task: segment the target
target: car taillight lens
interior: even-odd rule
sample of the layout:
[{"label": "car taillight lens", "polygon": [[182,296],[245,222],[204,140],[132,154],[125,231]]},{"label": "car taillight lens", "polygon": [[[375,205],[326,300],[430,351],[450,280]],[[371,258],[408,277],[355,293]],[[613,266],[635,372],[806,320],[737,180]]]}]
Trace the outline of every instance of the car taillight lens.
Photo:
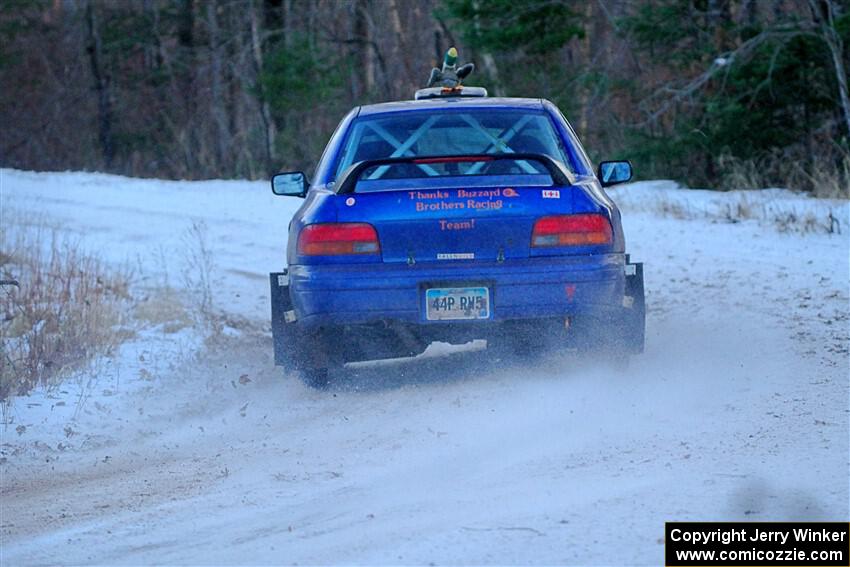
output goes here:
[{"label": "car taillight lens", "polygon": [[298,254],[307,256],[326,255],[364,255],[381,253],[377,233],[373,226],[365,223],[320,223],[306,226],[300,233],[298,241]]},{"label": "car taillight lens", "polygon": [[532,237],[532,247],[546,247],[596,245],[610,244],[613,238],[611,224],[606,216],[598,214],[576,214],[572,215],[551,216],[538,219],[534,226]]}]

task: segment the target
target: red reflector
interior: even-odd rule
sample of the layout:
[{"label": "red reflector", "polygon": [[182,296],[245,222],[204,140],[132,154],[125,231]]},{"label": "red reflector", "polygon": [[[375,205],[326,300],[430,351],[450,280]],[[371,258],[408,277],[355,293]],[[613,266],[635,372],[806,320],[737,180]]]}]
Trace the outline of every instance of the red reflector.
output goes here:
[{"label": "red reflector", "polygon": [[534,226],[532,237],[532,247],[549,247],[611,244],[613,237],[611,225],[607,217],[599,214],[578,214],[544,217],[537,220]]},{"label": "red reflector", "polygon": [[380,253],[380,247],[376,231],[371,225],[364,223],[320,223],[306,226],[300,233],[298,241],[298,254],[307,256],[320,255],[347,255],[376,254]]}]

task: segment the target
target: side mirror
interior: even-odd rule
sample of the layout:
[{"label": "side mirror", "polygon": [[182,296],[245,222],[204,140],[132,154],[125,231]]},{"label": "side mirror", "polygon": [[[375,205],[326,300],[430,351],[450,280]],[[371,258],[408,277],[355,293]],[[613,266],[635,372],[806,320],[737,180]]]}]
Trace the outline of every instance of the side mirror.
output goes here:
[{"label": "side mirror", "polygon": [[285,196],[305,197],[308,187],[305,174],[301,172],[287,172],[274,175],[271,179],[272,191],[275,195]]},{"label": "side mirror", "polygon": [[598,173],[598,177],[603,187],[607,187],[613,185],[629,181],[633,175],[632,167],[630,161],[604,161],[599,164]]}]

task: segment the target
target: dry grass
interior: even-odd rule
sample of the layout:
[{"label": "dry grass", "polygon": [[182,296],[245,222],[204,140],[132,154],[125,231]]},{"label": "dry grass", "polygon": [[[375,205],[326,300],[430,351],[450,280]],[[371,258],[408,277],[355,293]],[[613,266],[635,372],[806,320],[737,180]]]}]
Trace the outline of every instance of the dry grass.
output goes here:
[{"label": "dry grass", "polygon": [[[842,200],[850,199],[850,152],[838,148],[832,156],[816,156],[807,163],[799,158],[778,153],[756,160],[741,160],[727,156],[719,158],[719,165],[723,172],[723,182],[721,188],[725,190],[758,189],[769,187],[779,187],[806,192],[819,199]],[[841,233],[844,228],[840,218],[836,217],[831,210],[825,215],[816,215],[809,211],[785,207],[767,206],[764,202],[752,203],[744,196],[739,200],[734,209],[730,208],[726,216],[730,222],[755,218],[769,221],[783,232],[812,232]]]},{"label": "dry grass", "polygon": [[839,167],[831,167],[827,165],[815,168],[813,175],[809,176],[814,187],[816,187],[815,196],[823,198],[840,199],[850,199],[850,152],[846,152]]},{"label": "dry grass", "polygon": [[132,312],[133,320],[146,327],[157,327],[165,334],[173,334],[193,325],[193,321],[178,291],[168,287],[164,287],[153,290],[143,297],[136,303]]},{"label": "dry grass", "polygon": [[183,234],[182,239],[184,259],[182,273],[183,290],[187,295],[192,317],[196,326],[203,329],[205,334],[209,337],[215,337],[221,334],[222,328],[222,320],[220,315],[215,311],[213,303],[212,282],[215,265],[213,254],[208,239],[208,229],[203,221],[193,221]]},{"label": "dry grass", "polygon": [[850,199],[850,152],[841,149],[837,156],[816,156],[808,163],[804,161],[778,153],[756,160],[742,160],[729,156],[721,156],[717,162],[723,174],[721,188],[726,190],[747,189],[758,189],[766,187],[778,187],[807,192],[818,198],[835,199]]},{"label": "dry grass", "polygon": [[633,192],[628,189],[617,190],[614,198],[626,215],[635,212],[645,212],[668,218],[687,220],[703,219],[712,222],[736,223],[750,221],[775,228],[778,232],[808,233],[845,234],[850,226],[847,203],[840,200],[817,199],[782,191],[746,190],[725,192],[700,190],[700,196],[692,197],[688,189],[679,188],[672,190],[665,189]]},{"label": "dry grass", "polygon": [[128,331],[122,330],[124,316],[130,303],[129,274],[108,269],[97,256],[84,250],[80,243],[38,224],[24,221],[4,212],[3,225],[0,229],[0,279],[13,279],[19,281],[19,287],[7,286],[0,287],[0,400],[6,400],[11,396],[25,394],[38,385],[46,385],[70,371],[102,355],[109,354],[124,338]]}]

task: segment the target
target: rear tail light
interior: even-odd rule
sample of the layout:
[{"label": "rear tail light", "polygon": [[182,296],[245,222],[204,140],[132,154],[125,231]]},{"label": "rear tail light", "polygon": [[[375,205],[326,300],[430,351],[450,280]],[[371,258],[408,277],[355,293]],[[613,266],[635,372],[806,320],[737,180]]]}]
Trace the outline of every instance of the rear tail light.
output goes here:
[{"label": "rear tail light", "polygon": [[309,256],[348,255],[367,255],[380,253],[380,247],[378,237],[374,227],[366,223],[321,223],[306,226],[300,233],[298,241],[298,254]]},{"label": "rear tail light", "polygon": [[599,214],[577,214],[573,215],[550,216],[538,219],[534,226],[532,237],[532,247],[549,247],[611,244],[613,238],[611,224],[606,216]]}]

